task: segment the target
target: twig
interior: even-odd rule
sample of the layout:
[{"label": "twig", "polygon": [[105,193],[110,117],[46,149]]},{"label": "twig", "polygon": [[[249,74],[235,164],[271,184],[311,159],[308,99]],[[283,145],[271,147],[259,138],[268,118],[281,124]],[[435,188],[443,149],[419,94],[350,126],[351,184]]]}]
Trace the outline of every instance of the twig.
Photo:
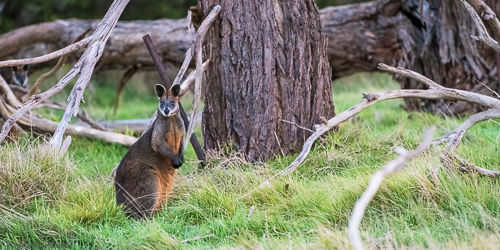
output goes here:
[{"label": "twig", "polygon": [[[492,89],[481,81],[477,80],[475,80],[485,87],[491,92],[495,95],[496,95],[497,98],[500,99],[500,94]],[[499,75],[498,76],[500,82],[500,71],[498,73]],[[497,55],[499,55],[498,52]]]},{"label": "twig", "polygon": [[453,151],[444,152],[444,153],[442,157],[442,160],[444,164],[450,167],[457,167],[459,171],[466,172],[477,173],[494,178],[497,178],[500,174],[500,172],[492,170],[490,170],[477,166],[473,165],[469,163],[464,159],[460,157]]},{"label": "twig", "polygon": [[255,205],[252,205],[249,210],[249,212],[247,216],[249,218],[250,218],[254,211],[256,207]]},{"label": "twig", "polygon": [[352,247],[357,250],[364,249],[359,230],[359,226],[363,217],[365,210],[369,203],[373,198],[382,182],[387,176],[401,169],[410,161],[429,147],[432,141],[432,135],[435,129],[434,127],[425,132],[425,137],[423,141],[415,150],[407,151],[406,149],[400,148],[399,157],[394,160],[389,162],[380,170],[373,175],[367,188],[355,205],[349,221],[348,230]]},{"label": "twig", "polygon": [[31,219],[29,217],[22,214],[1,204],[0,205],[0,210],[2,210],[6,213],[10,213],[22,218],[22,219],[27,220]]},{"label": "twig", "polygon": [[309,132],[314,133],[314,130],[301,126],[294,122],[289,121],[282,119],[279,120],[281,121],[294,126],[301,129]]}]

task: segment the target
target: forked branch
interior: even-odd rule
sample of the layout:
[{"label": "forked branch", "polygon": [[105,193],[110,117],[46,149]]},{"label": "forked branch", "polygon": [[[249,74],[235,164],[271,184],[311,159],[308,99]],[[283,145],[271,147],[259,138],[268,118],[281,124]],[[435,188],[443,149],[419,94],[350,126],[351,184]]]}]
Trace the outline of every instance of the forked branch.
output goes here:
[{"label": "forked branch", "polygon": [[80,48],[79,46],[90,45],[86,50],[80,59],[66,75],[56,84],[43,93],[34,95],[16,111],[15,111],[3,125],[0,135],[0,143],[4,141],[12,127],[25,114],[63,89],[74,77],[79,76],[72,91],[68,100],[68,105],[65,113],[51,141],[51,145],[53,145],[58,151],[62,143],[62,137],[70,120],[72,115],[78,113],[78,106],[85,88],[89,81],[96,63],[102,54],[105,44],[108,39],[110,34],[118,19],[129,0],[115,0],[108,10],[105,16],[93,34],[89,37],[75,44],[69,46],[63,49],[38,58],[26,59],[3,62],[2,66],[41,62],[45,60],[50,60]]},{"label": "forked branch", "polygon": [[[493,49],[497,52],[500,52],[500,46],[498,41],[491,37],[483,22],[483,20],[487,21],[494,32],[496,33],[497,39],[500,37],[500,23],[496,17],[494,13],[483,1],[479,0],[460,0],[467,11],[471,17],[476,27],[478,32],[478,36],[473,38],[481,41]],[[481,13],[482,19],[481,18],[478,13]]]}]

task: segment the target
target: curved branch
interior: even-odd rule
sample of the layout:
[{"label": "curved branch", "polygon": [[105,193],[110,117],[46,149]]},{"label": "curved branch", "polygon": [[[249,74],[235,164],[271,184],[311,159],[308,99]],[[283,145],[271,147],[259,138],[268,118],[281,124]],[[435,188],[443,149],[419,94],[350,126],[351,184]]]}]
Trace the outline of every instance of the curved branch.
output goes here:
[{"label": "curved branch", "polygon": [[431,145],[433,132],[436,128],[432,128],[425,132],[425,137],[423,141],[415,150],[409,151],[401,147],[398,152],[400,156],[394,160],[389,162],[380,170],[373,175],[366,190],[358,200],[355,205],[351,216],[349,220],[348,231],[352,247],[357,250],[364,249],[362,241],[360,236],[359,227],[366,208],[375,195],[383,180],[389,175],[400,170],[410,161],[416,156],[420,154],[424,151]]},{"label": "curved branch", "polygon": [[53,52],[38,57],[22,59],[16,59],[4,61],[0,61],[0,67],[6,67],[19,65],[34,64],[40,63],[55,59],[83,48],[85,48],[94,40],[92,36],[89,37],[77,42],[69,45],[63,48]]},{"label": "curved branch", "polygon": [[497,36],[500,36],[500,23],[496,17],[495,13],[487,6],[484,2],[476,0],[461,0],[462,4],[465,8],[471,17],[476,27],[478,32],[478,36],[473,38],[481,41],[493,49],[497,52],[500,52],[500,47],[499,42],[492,38],[489,34],[481,18],[478,14],[482,12],[483,20],[487,21],[495,32]]},{"label": "curved branch", "polygon": [[372,94],[363,94],[364,100],[332,118],[323,124],[315,126],[315,131],[306,141],[303,146],[302,150],[293,162],[287,167],[264,182],[254,189],[245,194],[242,198],[247,196],[256,190],[269,186],[272,180],[278,177],[287,175],[299,167],[308,155],[315,141],[323,134],[349,119],[363,110],[381,101],[392,99],[403,98],[441,99],[457,100],[461,100],[473,103],[481,104],[487,107],[490,107],[495,110],[500,110],[500,100],[484,95],[462,90],[446,88],[419,74],[410,70],[400,68],[396,68],[383,64],[379,64],[380,69],[395,73],[418,80],[430,87],[428,90],[405,89],[401,90],[394,90]]}]

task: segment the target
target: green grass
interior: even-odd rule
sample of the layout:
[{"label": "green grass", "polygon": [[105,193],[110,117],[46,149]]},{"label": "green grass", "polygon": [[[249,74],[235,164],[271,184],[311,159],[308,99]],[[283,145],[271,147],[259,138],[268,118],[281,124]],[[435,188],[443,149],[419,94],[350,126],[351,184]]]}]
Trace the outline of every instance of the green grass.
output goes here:
[{"label": "green grass", "polygon": [[[372,174],[395,157],[393,146],[413,148],[422,140],[423,128],[435,125],[440,135],[456,127],[463,119],[445,118],[425,113],[409,113],[403,110],[401,100],[392,100],[377,104],[350,121],[341,125],[337,133],[330,133],[316,143],[306,161],[291,175],[274,181],[272,187],[257,191],[245,198],[241,196],[288,165],[296,156],[279,157],[267,163],[250,164],[234,153],[210,155],[207,167],[202,170],[197,168],[193,151],[188,150],[186,158],[189,162],[182,167],[172,197],[165,208],[151,220],[137,221],[126,218],[114,201],[114,190],[108,175],[128,149],[121,146],[77,137],[73,140],[68,156],[53,165],[62,164],[75,167],[39,172],[33,177],[52,180],[51,176],[64,176],[65,171],[70,171],[70,178],[60,186],[54,184],[54,194],[32,196],[17,210],[23,217],[11,211],[0,213],[0,245],[7,247],[33,246],[40,247],[103,248],[264,248],[268,249],[285,248],[348,248],[346,226],[354,204],[364,190]],[[413,160],[404,170],[386,179],[367,209],[361,228],[365,243],[385,247],[408,248],[500,248],[500,186],[498,180],[471,174],[463,174],[442,166],[436,150],[432,150]],[[490,169],[500,170],[500,126],[491,120],[472,127],[457,152],[472,163]],[[358,74],[337,81],[334,86],[334,98],[337,114],[361,100],[361,93],[370,93],[398,87],[389,76],[380,74]],[[146,88],[141,90],[128,85],[117,119],[148,117],[156,106],[152,91]],[[113,88],[98,84],[96,95],[88,97],[88,109],[100,119],[112,119],[109,96],[113,96]],[[2,149],[5,155],[30,151],[22,146]],[[430,169],[439,167],[439,183],[435,184],[429,175]],[[197,236],[208,236],[201,239],[184,242]]]}]

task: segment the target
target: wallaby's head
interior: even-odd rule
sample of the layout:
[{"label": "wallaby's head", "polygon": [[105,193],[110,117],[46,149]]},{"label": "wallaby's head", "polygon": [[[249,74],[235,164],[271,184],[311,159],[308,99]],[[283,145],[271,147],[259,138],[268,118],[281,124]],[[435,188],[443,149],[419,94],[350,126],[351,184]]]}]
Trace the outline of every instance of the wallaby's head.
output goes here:
[{"label": "wallaby's head", "polygon": [[24,87],[27,84],[28,80],[28,72],[29,66],[27,65],[22,65],[18,66],[13,66],[11,67],[12,75],[12,80],[14,84]]},{"label": "wallaby's head", "polygon": [[180,90],[180,85],[177,84],[172,86],[168,91],[165,88],[162,84],[156,84],[155,87],[156,94],[158,95],[159,99],[158,111],[165,117],[169,117],[174,115],[178,113],[179,109],[179,102],[180,96],[179,98]]}]

